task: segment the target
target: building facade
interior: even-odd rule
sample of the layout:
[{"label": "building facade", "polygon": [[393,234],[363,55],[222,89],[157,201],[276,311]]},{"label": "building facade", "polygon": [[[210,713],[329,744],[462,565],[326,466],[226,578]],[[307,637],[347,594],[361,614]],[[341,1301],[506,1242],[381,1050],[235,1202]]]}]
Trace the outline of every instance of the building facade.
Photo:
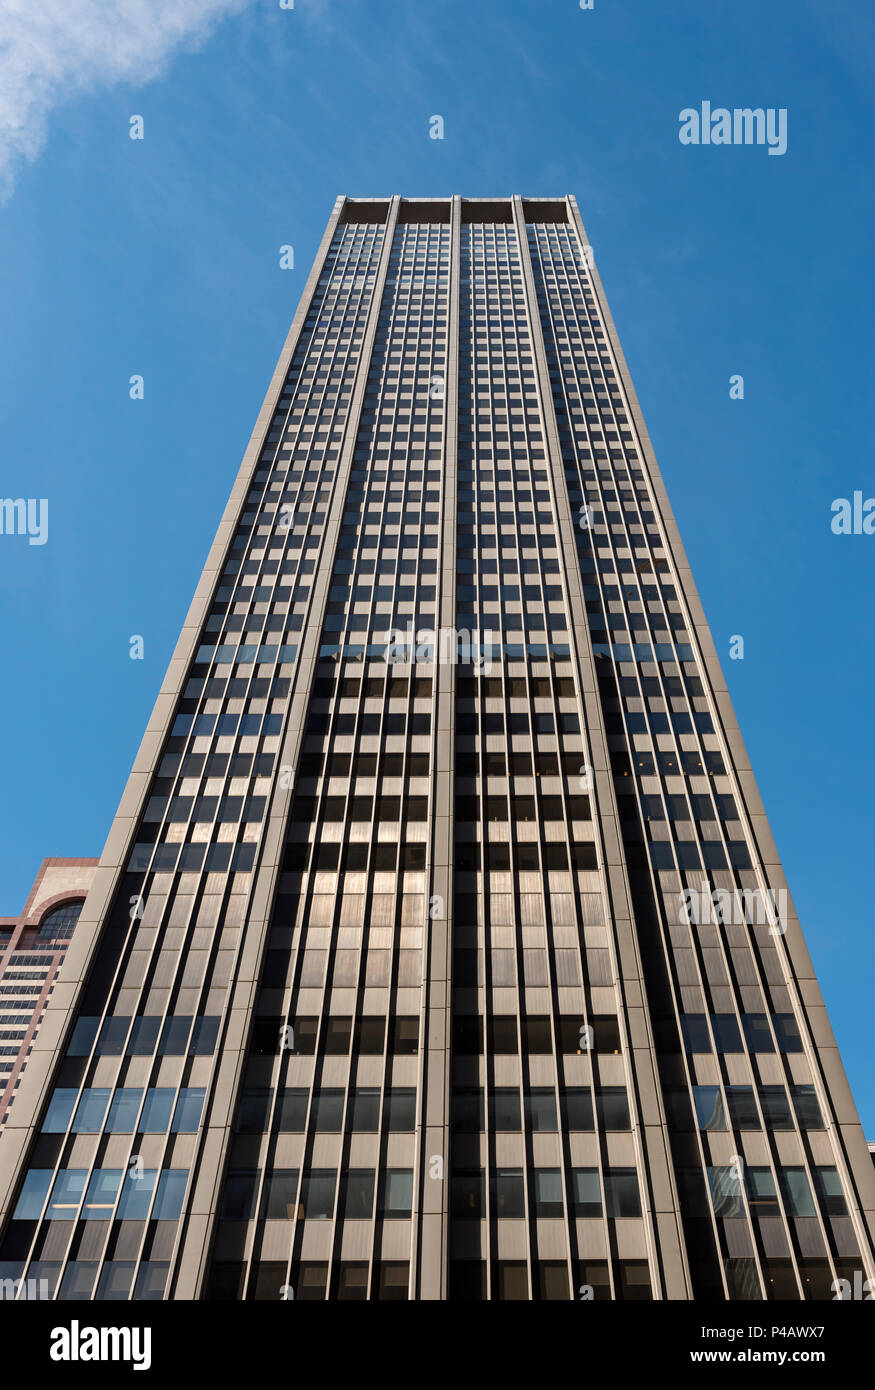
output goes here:
[{"label": "building facade", "polygon": [[58,1299],[786,1300],[835,1298],[836,1281],[873,1276],[874,1170],[574,198],[337,200],[166,677],[0,1147],[0,1275],[45,1280]]},{"label": "building facade", "polygon": [[43,862],[20,917],[0,919],[0,1128],[4,1125],[53,990],[98,862],[94,859],[49,858]]}]

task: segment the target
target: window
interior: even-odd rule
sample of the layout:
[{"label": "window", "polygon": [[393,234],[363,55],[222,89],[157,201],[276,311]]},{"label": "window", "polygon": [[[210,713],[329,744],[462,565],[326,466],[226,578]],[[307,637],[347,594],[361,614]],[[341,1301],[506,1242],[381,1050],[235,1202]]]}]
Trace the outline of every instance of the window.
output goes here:
[{"label": "window", "polygon": [[[708,1175],[712,1204],[715,1215],[719,1217],[739,1217],[744,1215],[744,1206],[741,1181],[735,1168],[728,1166],[708,1167]],[[695,1170],[687,1175],[691,1187],[695,1192],[697,1175]],[[698,1210],[691,1205],[687,1208],[690,1214],[698,1214]]]},{"label": "window", "polygon": [[570,1132],[584,1132],[593,1131],[594,1125],[592,1099],[591,1091],[585,1087],[567,1089],[561,1097],[565,1128]]},{"label": "window", "polygon": [[104,1019],[96,1049],[98,1055],[123,1055],[125,1043],[132,1021],[131,1016],[111,1016]]},{"label": "window", "polygon": [[521,1218],[525,1217],[525,1197],[523,1173],[522,1168],[498,1168],[494,1172],[492,1194],[493,1213],[496,1217]]},{"label": "window", "polygon": [[351,1169],[344,1175],[341,1201],[344,1219],[370,1220],[373,1212],[375,1179],[375,1170]]},{"label": "window", "polygon": [[477,1260],[453,1260],[450,1265],[450,1300],[455,1301],[486,1301],[486,1262]]},{"label": "window", "polygon": [[258,1174],[256,1170],[231,1170],[226,1177],[221,1208],[221,1218],[227,1220],[250,1220],[254,1214],[255,1197]]},{"label": "window", "polygon": [[492,1016],[487,1019],[487,1032],[489,1051],[496,1055],[515,1055],[518,1051],[518,1036],[517,1021],[515,1016]]},{"label": "window", "polygon": [[76,1217],[85,1189],[88,1173],[86,1169],[61,1169],[58,1173],[46,1212],[46,1217],[51,1220],[72,1220]]},{"label": "window", "polygon": [[637,1174],[635,1168],[606,1170],[605,1175],[605,1209],[608,1217],[640,1217],[641,1213]]},{"label": "window", "polygon": [[763,1086],[760,1091],[760,1099],[766,1127],[772,1130],[792,1130],[794,1126],[793,1117],[786,1092],[782,1086]]},{"label": "window", "polygon": [[610,1282],[610,1277],[607,1260],[588,1260],[580,1263],[577,1276],[578,1298],[588,1301],[610,1301],[612,1297]]},{"label": "window", "polygon": [[172,1125],[172,1133],[194,1133],[198,1130],[205,1094],[204,1088],[183,1087],[180,1090]]},{"label": "window", "polygon": [[[368,1132],[373,1133],[379,1131],[380,1093],[379,1088],[356,1088],[351,1099],[349,1113],[349,1127],[352,1132]],[[301,1093],[306,1096],[306,1092]]]},{"label": "window", "polygon": [[56,1088],[51,1099],[42,1128],[43,1133],[65,1133],[70,1122],[78,1093],[77,1089]]},{"label": "window", "polygon": [[266,1261],[252,1260],[247,1295],[247,1300],[258,1301],[275,1301],[283,1296],[283,1290],[286,1283],[286,1261]]},{"label": "window", "polygon": [[685,1052],[689,1053],[710,1052],[712,1047],[708,1029],[707,1016],[703,1014],[686,1014],[681,1016],[681,1026]]},{"label": "window", "polygon": [[712,1014],[711,1019],[717,1053],[732,1053],[742,1051],[741,1036],[736,1016],[732,1014]]},{"label": "window", "polygon": [[457,1133],[480,1133],[484,1127],[483,1090],[455,1090],[452,1095],[451,1116],[451,1129]]},{"label": "window", "polygon": [[272,1093],[271,1089],[257,1088],[252,1088],[244,1090],[238,1110],[236,1126],[237,1131],[241,1133],[263,1133],[265,1130]]},{"label": "window", "polygon": [[145,1220],[148,1216],[152,1197],[158,1175],[156,1170],[144,1170],[138,1177],[131,1170],[123,1177],[117,1211],[118,1218],[124,1220]]},{"label": "window", "polygon": [[334,1297],[340,1301],[363,1301],[367,1299],[367,1294],[369,1271],[368,1263],[361,1261],[356,1262],[342,1261],[336,1271],[334,1278]]},{"label": "window", "polygon": [[727,1086],[727,1098],[732,1126],[737,1130],[759,1130],[761,1126],[752,1086]]},{"label": "window", "polygon": [[395,1054],[404,1055],[414,1055],[418,1053],[419,1033],[419,1019],[415,1017],[395,1017],[394,1022],[392,1044],[392,1050]]},{"label": "window", "polygon": [[596,1103],[599,1125],[602,1130],[621,1131],[629,1130],[631,1126],[627,1093],[625,1087],[604,1087],[596,1092]]},{"label": "window", "polygon": [[520,1132],[521,1128],[521,1108],[519,1091],[515,1088],[496,1088],[490,1097],[491,1128],[496,1131]]},{"label": "window", "polygon": [[620,1260],[615,1262],[615,1280],[616,1296],[618,1301],[637,1301],[652,1300],[648,1262],[644,1260]]},{"label": "window", "polygon": [[338,1089],[328,1089],[317,1092],[314,1098],[312,1127],[317,1131],[329,1133],[337,1133],[342,1130],[345,1093]]},{"label": "window", "polygon": [[113,1096],[105,1126],[106,1133],[133,1133],[135,1128],[143,1093],[141,1088],[117,1088]]},{"label": "window", "polygon": [[782,1167],[778,1174],[781,1193],[788,1214],[795,1217],[813,1217],[816,1213],[806,1173],[803,1167]]},{"label": "window", "polygon": [[527,1301],[529,1297],[528,1276],[527,1267],[524,1262],[518,1262],[498,1261],[493,1287],[496,1288],[498,1299],[502,1301]]},{"label": "window", "polygon": [[763,1053],[774,1052],[774,1044],[769,1026],[768,1017],[764,1014],[746,1014],[741,1017],[747,1046],[751,1053]]},{"label": "window", "polygon": [[762,1217],[780,1216],[780,1211],[774,1177],[771,1169],[763,1167],[747,1167],[746,1174],[749,1207],[752,1215]]},{"label": "window", "polygon": [[539,1217],[550,1218],[561,1218],[564,1213],[561,1173],[559,1169],[535,1169],[533,1176],[533,1200],[534,1214]]},{"label": "window", "polygon": [[298,1215],[311,1219],[331,1219],[333,1212],[337,1173],[333,1170],[313,1170],[303,1178],[301,1192],[301,1210]]},{"label": "window", "polygon": [[824,1128],[823,1120],[813,1085],[797,1085],[791,1087],[791,1094],[799,1127],[804,1130]]},{"label": "window", "polygon": [[100,1276],[95,1297],[96,1301],[123,1301],[129,1298],[135,1267],[135,1261],[109,1261],[104,1263]]},{"label": "window", "polygon": [[572,1205],[575,1216],[579,1218],[596,1218],[602,1216],[602,1205],[598,1170],[594,1168],[572,1170]]},{"label": "window", "polygon": [[482,1170],[455,1172],[451,1177],[451,1212],[454,1217],[480,1218],[483,1214],[484,1200],[484,1175]]},{"label": "window", "polygon": [[188,1179],[188,1170],[176,1169],[166,1169],[161,1172],[154,1206],[151,1215],[154,1220],[179,1220]]},{"label": "window", "polygon": [[405,1169],[388,1169],[381,1175],[380,1192],[380,1214],[387,1219],[393,1218],[397,1219],[410,1217],[412,1210],[413,1188],[413,1171]]},{"label": "window", "polygon": [[698,1128],[702,1131],[725,1131],[727,1127],[726,1115],[720,1090],[718,1086],[693,1086],[693,1096]]},{"label": "window", "polygon": [[98,1268],[98,1261],[84,1261],[70,1260],[66,1267],[57,1296],[58,1300],[89,1300],[91,1295]]},{"label": "window", "polygon": [[803,1045],[796,1018],[791,1014],[776,1014],[771,1016],[780,1052],[787,1053],[803,1052]]},{"label": "window", "polygon": [[140,1133],[162,1133],[167,1131],[169,1127],[175,1093],[174,1088],[149,1088],[146,1093],[146,1097],[140,1122]]},{"label": "window", "polygon": [[292,1268],[292,1276],[291,1283],[294,1290],[295,1301],[324,1301],[327,1283],[327,1263],[318,1261],[302,1261]]},{"label": "window", "polygon": [[262,1218],[274,1220],[294,1220],[296,1208],[299,1171],[295,1169],[274,1168],[266,1175],[262,1198]]},{"label": "window", "polygon": [[53,1175],[51,1169],[30,1169],[27,1173],[13,1216],[13,1220],[34,1220],[40,1217]]},{"label": "window", "polygon": [[161,1021],[159,1016],[141,1016],[134,1019],[130,1037],[128,1043],[127,1052],[128,1056],[145,1055],[150,1055],[156,1051],[159,1028]]},{"label": "window", "polygon": [[409,1297],[409,1263],[400,1261],[381,1261],[378,1266],[377,1296],[379,1300],[398,1301],[406,1301]]},{"label": "window", "polygon": [[188,1050],[188,1042],[193,1019],[185,1016],[171,1016],[166,1019],[162,1030],[159,1051],[160,1055],[171,1056],[185,1055]]},{"label": "window", "polygon": [[68,939],[72,936],[76,924],[80,916],[84,904],[80,902],[63,904],[49,911],[40,924],[37,934],[37,939],[57,940]]},{"label": "window", "polygon": [[557,1119],[555,1093],[552,1089],[532,1089],[525,1095],[525,1106],[526,1126],[532,1133],[545,1132],[555,1132],[557,1128]]},{"label": "window", "polygon": [[831,1166],[820,1166],[813,1169],[814,1185],[822,1211],[827,1215],[834,1216],[847,1216],[847,1208],[840,1181],[836,1168]]},{"label": "window", "polygon": [[558,1261],[538,1261],[538,1296],[543,1301],[569,1301],[569,1293],[568,1272],[565,1264]]},{"label": "window", "polygon": [[396,1132],[411,1133],[415,1130],[416,1112],[416,1090],[412,1088],[394,1088],[387,1093],[386,1102],[385,1127],[388,1132]]}]

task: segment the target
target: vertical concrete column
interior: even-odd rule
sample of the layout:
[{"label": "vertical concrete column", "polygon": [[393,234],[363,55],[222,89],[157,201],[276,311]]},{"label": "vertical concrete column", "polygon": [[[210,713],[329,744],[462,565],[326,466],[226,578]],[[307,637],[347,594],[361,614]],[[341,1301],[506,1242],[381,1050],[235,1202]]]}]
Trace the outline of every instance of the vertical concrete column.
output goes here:
[{"label": "vertical concrete column", "polygon": [[[415,1296],[426,1301],[447,1299],[448,1259],[449,1115],[451,1051],[451,985],[453,896],[455,684],[454,642],[439,640],[435,671],[436,689],[431,844],[433,915],[428,922],[425,992],[426,1018],[423,1125],[420,1158],[419,1288]],[[444,385],[445,413],[438,625],[441,632],[451,633],[455,630],[459,318],[461,197],[453,196],[451,204],[451,235],[446,374]],[[441,1177],[431,1175],[439,1168]]]},{"label": "vertical concrete column", "polygon": [[[329,513],[296,666],[291,707],[276,768],[276,776],[262,848],[243,933],[243,943],[234,978],[204,1126],[200,1134],[195,1179],[181,1233],[169,1296],[175,1299],[199,1298],[207,1272],[213,1226],[216,1218],[237,1100],[242,1080],[261,967],[282,866],[287,823],[294,792],[293,783],[284,787],[278,771],[283,767],[296,768],[321,636],[325,611],[385,284],[400,200],[395,196],[390,203],[376,279],[367,316],[365,331]],[[313,269],[307,304],[302,303],[304,319],[343,211],[343,199],[336,208]]]},{"label": "vertical concrete column", "polygon": [[654,1044],[622,842],[607,740],[595,673],[595,666],[550,379],[521,197],[512,198],[513,217],[518,236],[537,380],[546,432],[549,472],[563,576],[569,609],[574,658],[584,705],[586,733],[594,773],[593,816],[601,842],[601,853],[609,899],[627,1052],[631,1072],[644,1182],[644,1204],[653,1259],[654,1295],[670,1299],[688,1299],[692,1293],[680,1223],[665,1113],[656,1068]]}]

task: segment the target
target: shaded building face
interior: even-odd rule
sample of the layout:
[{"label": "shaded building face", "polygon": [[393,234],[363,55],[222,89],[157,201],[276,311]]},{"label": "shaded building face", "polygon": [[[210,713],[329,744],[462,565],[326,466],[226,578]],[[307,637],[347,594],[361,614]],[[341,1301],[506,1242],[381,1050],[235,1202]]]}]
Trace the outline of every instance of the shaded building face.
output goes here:
[{"label": "shaded building face", "polygon": [[574,199],[393,200],[338,200],[149,727],[65,969],[73,990],[42,1033],[0,1151],[1,1263],[8,1279],[44,1279],[57,1299],[832,1299],[834,1281],[871,1273],[872,1162],[844,1096],[846,1083]]}]

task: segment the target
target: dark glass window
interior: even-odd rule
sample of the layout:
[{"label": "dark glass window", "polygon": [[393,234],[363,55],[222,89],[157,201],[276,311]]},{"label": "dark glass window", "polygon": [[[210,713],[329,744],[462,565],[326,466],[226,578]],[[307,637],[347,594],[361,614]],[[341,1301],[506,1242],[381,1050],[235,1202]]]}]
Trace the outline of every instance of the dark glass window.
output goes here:
[{"label": "dark glass window", "polygon": [[631,1125],[627,1093],[625,1087],[604,1087],[596,1092],[596,1102],[599,1125],[602,1130],[622,1131],[630,1129]]},{"label": "dark glass window", "polygon": [[534,1213],[537,1217],[550,1218],[562,1218],[564,1214],[564,1205],[561,1172],[559,1168],[554,1169],[535,1169],[533,1175],[533,1192],[532,1197]]},{"label": "dark glass window", "polygon": [[454,1217],[474,1217],[479,1218],[483,1215],[484,1201],[484,1174],[482,1170],[455,1172],[451,1178],[451,1212]]},{"label": "dark glass window", "polygon": [[379,1202],[380,1213],[384,1219],[400,1219],[409,1217],[412,1213],[413,1191],[413,1171],[406,1169],[388,1169],[382,1171],[380,1175]]},{"label": "dark glass window", "polygon": [[606,1213],[608,1217],[639,1217],[641,1213],[637,1174],[635,1168],[606,1170],[604,1179]]},{"label": "dark glass window", "polygon": [[532,1132],[555,1132],[557,1128],[557,1118],[555,1092],[551,1089],[532,1089],[525,1094],[525,1105],[526,1127]]},{"label": "dark glass window", "polygon": [[226,1176],[221,1209],[221,1218],[227,1220],[248,1220],[253,1217],[258,1176],[257,1170],[230,1170]]},{"label": "dark glass window", "polygon": [[495,1088],[490,1097],[490,1123],[492,1129],[498,1131],[518,1132],[522,1129],[520,1094],[516,1088]]},{"label": "dark glass window", "polygon": [[315,1131],[337,1133],[342,1130],[345,1092],[339,1089],[326,1089],[318,1092],[314,1097],[312,1127]]},{"label": "dark glass window", "polygon": [[293,1220],[295,1216],[299,1173],[297,1169],[274,1168],[266,1175],[262,1196],[262,1207],[261,1214],[263,1218],[275,1220]]},{"label": "dark glass window", "polygon": [[798,1124],[801,1129],[824,1129],[823,1119],[813,1085],[797,1085],[791,1087],[792,1098],[796,1113]]},{"label": "dark glass window", "polygon": [[319,1170],[313,1169],[303,1177],[301,1188],[301,1209],[298,1215],[310,1219],[331,1219],[333,1212],[337,1176],[335,1170]]},{"label": "dark glass window", "polygon": [[583,1132],[592,1131],[594,1127],[592,1097],[590,1089],[586,1087],[568,1088],[563,1094],[561,1098],[565,1128],[571,1132]]},{"label": "dark glass window", "polygon": [[[718,1086],[694,1086],[693,1093],[698,1129],[703,1130],[723,1131],[727,1129],[727,1122],[722,1097]],[[686,1100],[686,1096],[683,1092],[683,1099]]]},{"label": "dark glass window", "polygon": [[752,1087],[744,1086],[728,1086],[726,1092],[731,1122],[734,1129],[741,1130],[757,1130],[761,1128],[760,1120]]},{"label": "dark glass window", "polygon": [[263,1133],[266,1129],[270,1104],[272,1097],[272,1090],[268,1088],[249,1088],[244,1090],[238,1110],[236,1129],[242,1133]]},{"label": "dark glass window", "polygon": [[394,1088],[387,1093],[386,1100],[385,1127],[388,1132],[413,1132],[416,1127],[416,1090],[412,1088]]},{"label": "dark glass window", "polygon": [[785,1130],[794,1128],[794,1122],[788,1098],[783,1086],[763,1086],[760,1091],[760,1100],[766,1127],[773,1130]]},{"label": "dark glass window", "polygon": [[377,1132],[379,1128],[380,1104],[380,1093],[379,1088],[356,1088],[351,1099],[349,1115],[349,1127],[352,1132]]},{"label": "dark glass window", "polygon": [[371,1169],[352,1169],[347,1171],[343,1179],[341,1201],[344,1219],[370,1220],[373,1212],[375,1181],[375,1171]]},{"label": "dark glass window", "polygon": [[492,1183],[492,1204],[494,1215],[498,1217],[521,1218],[525,1217],[525,1192],[522,1168],[497,1168],[494,1173]]}]

